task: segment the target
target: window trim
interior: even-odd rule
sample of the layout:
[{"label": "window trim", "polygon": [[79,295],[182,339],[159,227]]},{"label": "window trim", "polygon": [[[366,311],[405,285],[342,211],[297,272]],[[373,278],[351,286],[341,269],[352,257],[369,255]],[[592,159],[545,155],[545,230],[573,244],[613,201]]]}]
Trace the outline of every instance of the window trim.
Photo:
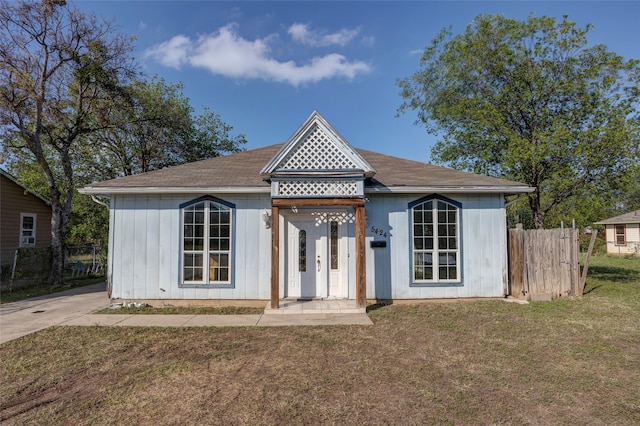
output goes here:
[{"label": "window trim", "polygon": [[[208,195],[206,195],[183,203],[179,205],[180,222],[179,245],[180,249],[179,254],[179,279],[178,288],[235,288],[235,263],[236,205],[227,201]],[[222,282],[205,282],[189,281],[185,282],[184,275],[184,209],[203,201],[217,203],[230,209],[230,219],[229,256],[229,280]],[[206,250],[203,246],[203,260],[205,253],[207,259],[210,251],[208,239],[206,237]],[[208,215],[205,215],[205,229],[209,227],[209,222]],[[208,235],[207,231],[204,235]]]},{"label": "window trim", "polygon": [[[626,224],[614,224],[613,227],[614,245],[617,246],[621,247],[623,246],[627,246],[626,231]],[[618,242],[618,235],[622,235],[623,239],[623,242],[621,243]],[[618,227],[622,227],[622,233],[618,233]]]},{"label": "window trim", "polygon": [[[462,219],[462,203],[438,194],[432,194],[413,201],[408,204],[409,230],[409,242],[408,246],[409,250],[410,268],[410,287],[460,287],[464,286],[462,261],[463,257],[462,238],[463,234]],[[415,268],[414,264],[415,260],[414,237],[414,218],[413,209],[415,207],[429,201],[441,201],[449,204],[457,208],[457,265],[457,274],[458,278],[454,280],[441,280],[437,277],[430,280],[415,280]],[[437,271],[437,266],[434,265],[434,271]],[[437,226],[437,222],[434,222],[434,226]]]},{"label": "window trim", "polygon": [[[19,246],[21,248],[29,248],[36,247],[37,239],[36,240],[37,234],[36,235],[37,227],[37,213],[20,213],[20,217]],[[28,217],[32,217],[33,221],[32,235],[27,238],[33,238],[33,243],[23,243],[23,232],[25,232],[24,223],[24,218]]]}]

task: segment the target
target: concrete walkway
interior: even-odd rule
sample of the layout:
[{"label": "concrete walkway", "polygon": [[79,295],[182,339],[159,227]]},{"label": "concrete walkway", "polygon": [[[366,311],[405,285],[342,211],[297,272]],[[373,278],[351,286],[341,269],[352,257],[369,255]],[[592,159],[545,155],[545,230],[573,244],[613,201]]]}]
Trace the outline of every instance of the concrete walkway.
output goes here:
[{"label": "concrete walkway", "polygon": [[373,325],[366,313],[338,313],[334,310],[301,310],[297,312],[288,311],[286,315],[261,314],[255,315],[148,315],[126,314],[95,314],[91,313],[106,308],[110,303],[106,291],[106,284],[102,283],[69,290],[53,294],[0,305],[0,344],[33,333],[51,326],[151,326],[174,327],[211,326],[217,327],[228,326],[293,326],[316,325]]}]

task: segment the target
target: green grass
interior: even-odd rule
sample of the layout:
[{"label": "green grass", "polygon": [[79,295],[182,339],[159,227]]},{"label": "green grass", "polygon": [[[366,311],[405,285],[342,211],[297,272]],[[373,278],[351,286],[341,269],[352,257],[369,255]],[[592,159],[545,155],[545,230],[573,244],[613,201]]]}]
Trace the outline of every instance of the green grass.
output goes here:
[{"label": "green grass", "polygon": [[97,283],[104,282],[106,278],[103,276],[87,276],[83,277],[79,277],[69,278],[65,280],[65,286],[52,288],[51,286],[43,283],[34,283],[27,285],[23,285],[19,288],[13,289],[9,292],[4,283],[1,291],[0,292],[0,303],[8,303],[23,300],[29,298],[51,294],[77,287],[80,287]]},{"label": "green grass", "polygon": [[0,423],[9,425],[28,424],[151,424],[360,424],[595,424],[640,425],[640,259],[597,256],[593,260],[584,296],[522,305],[497,301],[378,306],[368,312],[375,326],[170,328],[86,327],[55,327],[0,345]]}]

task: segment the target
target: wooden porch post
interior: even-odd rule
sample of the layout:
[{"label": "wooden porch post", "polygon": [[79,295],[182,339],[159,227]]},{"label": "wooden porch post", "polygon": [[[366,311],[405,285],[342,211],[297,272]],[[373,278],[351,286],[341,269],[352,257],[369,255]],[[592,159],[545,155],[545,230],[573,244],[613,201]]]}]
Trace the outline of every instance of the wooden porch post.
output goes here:
[{"label": "wooden porch post", "polygon": [[271,249],[271,309],[279,309],[279,206],[272,206],[271,219],[271,238],[272,242]]},{"label": "wooden porch post", "polygon": [[356,248],[355,246],[356,256],[356,306],[361,308],[366,306],[366,279],[365,240],[365,210],[364,206],[356,206],[355,209],[356,216],[355,220],[356,234]]}]

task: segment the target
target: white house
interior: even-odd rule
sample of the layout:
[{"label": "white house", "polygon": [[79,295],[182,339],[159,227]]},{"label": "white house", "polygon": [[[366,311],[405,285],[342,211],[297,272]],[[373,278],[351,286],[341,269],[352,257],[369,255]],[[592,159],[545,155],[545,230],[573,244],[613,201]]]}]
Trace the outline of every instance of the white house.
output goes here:
[{"label": "white house", "polygon": [[530,192],[528,185],[454,170],[353,148],[321,115],[314,111],[285,143],[85,186],[82,192],[110,197],[109,272],[111,298],[124,300],[227,301],[269,300],[275,309],[283,298],[347,299],[364,308],[368,299],[384,300],[438,298],[501,297],[508,293],[505,195]]},{"label": "white house", "polygon": [[596,223],[605,226],[606,249],[608,254],[624,255],[631,254],[640,255],[640,210],[636,210],[631,212],[610,218]]}]

